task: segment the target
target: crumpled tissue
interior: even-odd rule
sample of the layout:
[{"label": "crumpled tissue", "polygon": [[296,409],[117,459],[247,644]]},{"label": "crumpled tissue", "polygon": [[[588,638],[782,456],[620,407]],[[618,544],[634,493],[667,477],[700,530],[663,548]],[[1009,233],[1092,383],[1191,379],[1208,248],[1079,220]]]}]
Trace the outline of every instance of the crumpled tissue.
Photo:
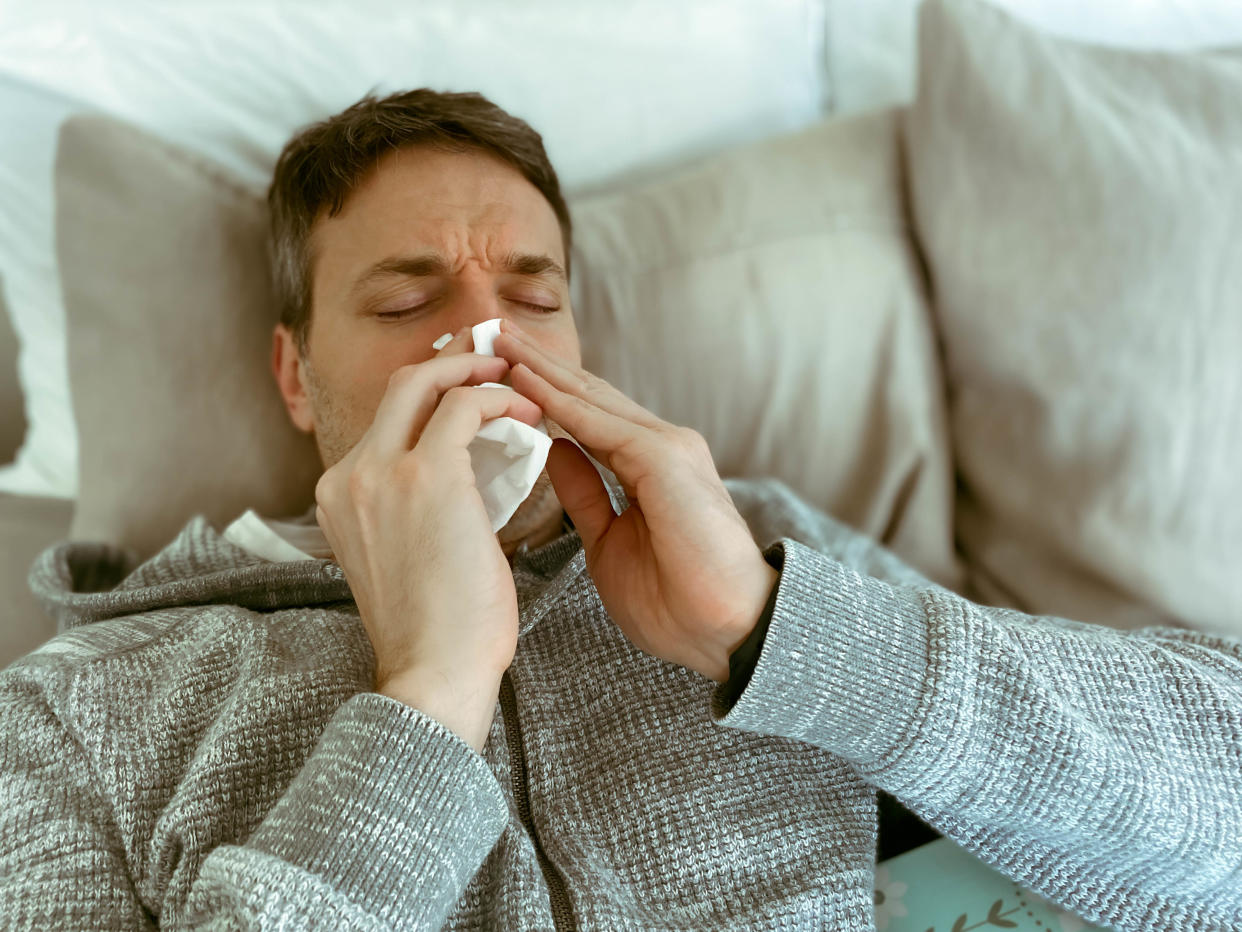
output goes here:
[{"label": "crumpled tissue", "polygon": [[[524,500],[528,497],[545,465],[552,442],[543,423],[535,427],[509,417],[500,417],[483,424],[468,447],[478,489],[481,495],[494,533],[504,527]],[[493,343],[500,330],[500,318],[495,318],[472,327],[475,354],[494,356]],[[433,343],[433,348],[439,350],[452,339],[452,334],[444,334]],[[483,385],[512,389],[508,386],[488,382]]]}]

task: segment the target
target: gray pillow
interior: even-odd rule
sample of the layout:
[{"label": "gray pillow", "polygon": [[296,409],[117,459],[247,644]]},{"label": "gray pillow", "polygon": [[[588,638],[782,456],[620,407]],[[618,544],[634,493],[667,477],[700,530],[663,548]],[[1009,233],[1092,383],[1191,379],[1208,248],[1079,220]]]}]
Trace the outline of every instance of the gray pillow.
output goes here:
[{"label": "gray pillow", "polygon": [[669,421],[694,427],[709,440],[718,467],[725,476],[777,476],[823,510],[883,541],[932,578],[953,586],[958,575],[951,525],[953,486],[941,373],[920,261],[910,230],[898,138],[899,110],[889,109],[824,123],[792,135],[740,148],[669,176],[574,204],[575,239],[581,258],[584,363]]},{"label": "gray pillow", "polygon": [[67,536],[74,503],[66,499],[0,493],[0,594],[4,607],[0,615],[0,669],[42,644],[56,634],[56,623],[37,603],[27,584],[30,567],[41,551]]},{"label": "gray pillow", "polygon": [[[685,171],[575,202],[577,319],[586,365],[659,414],[704,433],[724,475],[776,475],[822,507],[890,544],[928,574],[952,585],[957,577],[950,527],[952,487],[940,379],[922,279],[905,214],[895,111],[885,111],[741,149]],[[268,369],[272,317],[263,241],[263,199],[188,154],[109,118],[83,116],[65,125],[57,165],[57,239],[68,321],[73,403],[80,433],[80,495],[73,536],[118,540],[146,554],[164,542],[197,510],[220,525],[248,506],[272,516],[308,508],[319,466],[312,444],[290,426]]]},{"label": "gray pillow", "polygon": [[1031,612],[1060,614],[1126,627],[1170,623],[1242,634],[1242,471],[1242,60],[1230,54],[1128,51],[1090,46],[1037,33],[1007,14],[972,0],[930,0],[920,12],[920,85],[906,125],[914,215],[929,266],[946,355],[954,451],[960,479],[956,532],[977,592],[988,601],[1011,601]]},{"label": "gray pillow", "polygon": [[221,526],[250,506],[271,516],[294,515],[309,507],[321,465],[312,439],[293,428],[268,366],[275,315],[264,243],[266,212],[261,193],[245,189],[216,169],[123,123],[92,115],[73,117],[62,126],[55,173],[57,250],[67,314],[70,384],[79,439],[79,494],[70,537],[118,542],[145,556],[160,548],[197,512]]}]

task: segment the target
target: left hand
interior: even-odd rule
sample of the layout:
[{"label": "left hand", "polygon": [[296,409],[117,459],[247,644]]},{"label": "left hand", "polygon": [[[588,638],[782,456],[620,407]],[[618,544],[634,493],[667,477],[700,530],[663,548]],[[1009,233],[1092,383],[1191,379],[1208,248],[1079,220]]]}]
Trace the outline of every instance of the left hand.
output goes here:
[{"label": "left hand", "polygon": [[779,574],[765,561],[716,470],[706,441],[696,432],[663,421],[596,376],[547,356],[507,320],[494,345],[495,353],[509,361],[511,386],[536,404],[618,478],[632,505],[622,515],[615,515],[604,481],[582,451],[565,439],[555,440],[546,466],[559,500],[581,534],[589,570],[606,609],[632,643],[646,652],[722,683],[729,678],[729,656],[753,630]]}]

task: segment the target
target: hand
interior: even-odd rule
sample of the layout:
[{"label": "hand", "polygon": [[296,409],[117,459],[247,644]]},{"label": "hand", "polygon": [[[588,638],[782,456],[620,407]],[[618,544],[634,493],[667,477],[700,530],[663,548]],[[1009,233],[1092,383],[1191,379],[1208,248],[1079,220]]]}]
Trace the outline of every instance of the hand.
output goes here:
[{"label": "hand", "polygon": [[466,328],[434,358],[395,370],[369,430],[341,461],[326,470],[316,486],[317,518],[347,578],[376,656],[375,689],[422,709],[481,750],[491,721],[501,676],[511,663],[517,643],[518,611],[512,576],[477,490],[467,447],[483,422],[505,415],[535,425],[543,416],[537,405],[508,388],[473,387],[484,381],[500,381],[510,370],[506,360],[469,354],[470,334]]},{"label": "hand", "polygon": [[602,479],[580,449],[564,439],[555,440],[546,466],[558,496],[582,536],[589,571],[609,613],[636,647],[663,659],[686,666],[720,683],[728,679],[730,655],[750,634],[779,575],[763,558],[716,471],[707,443],[696,432],[664,422],[598,377],[549,357],[508,321],[493,348],[513,365],[510,376],[512,387],[535,402],[590,453],[616,475],[632,504],[621,516],[615,514]]}]

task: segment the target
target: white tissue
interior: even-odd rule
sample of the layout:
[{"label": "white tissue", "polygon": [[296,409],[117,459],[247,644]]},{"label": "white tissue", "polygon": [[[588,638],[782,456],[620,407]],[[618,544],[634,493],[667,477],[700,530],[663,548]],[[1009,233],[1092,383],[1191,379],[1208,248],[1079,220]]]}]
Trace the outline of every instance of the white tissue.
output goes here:
[{"label": "white tissue", "polygon": [[[552,441],[542,423],[537,428],[509,417],[500,417],[483,424],[468,447],[478,489],[481,495],[494,533],[504,527],[524,500],[528,497],[545,465]],[[500,321],[498,317],[471,328],[476,354],[494,357],[493,342],[499,333]],[[444,334],[432,345],[438,351],[452,339],[452,334]],[[509,388],[496,383],[483,383],[487,386]]]},{"label": "white tissue", "polygon": [[500,333],[501,319],[497,318],[480,323],[472,328],[472,338],[474,346],[474,352],[479,355],[494,356],[494,341]]}]

